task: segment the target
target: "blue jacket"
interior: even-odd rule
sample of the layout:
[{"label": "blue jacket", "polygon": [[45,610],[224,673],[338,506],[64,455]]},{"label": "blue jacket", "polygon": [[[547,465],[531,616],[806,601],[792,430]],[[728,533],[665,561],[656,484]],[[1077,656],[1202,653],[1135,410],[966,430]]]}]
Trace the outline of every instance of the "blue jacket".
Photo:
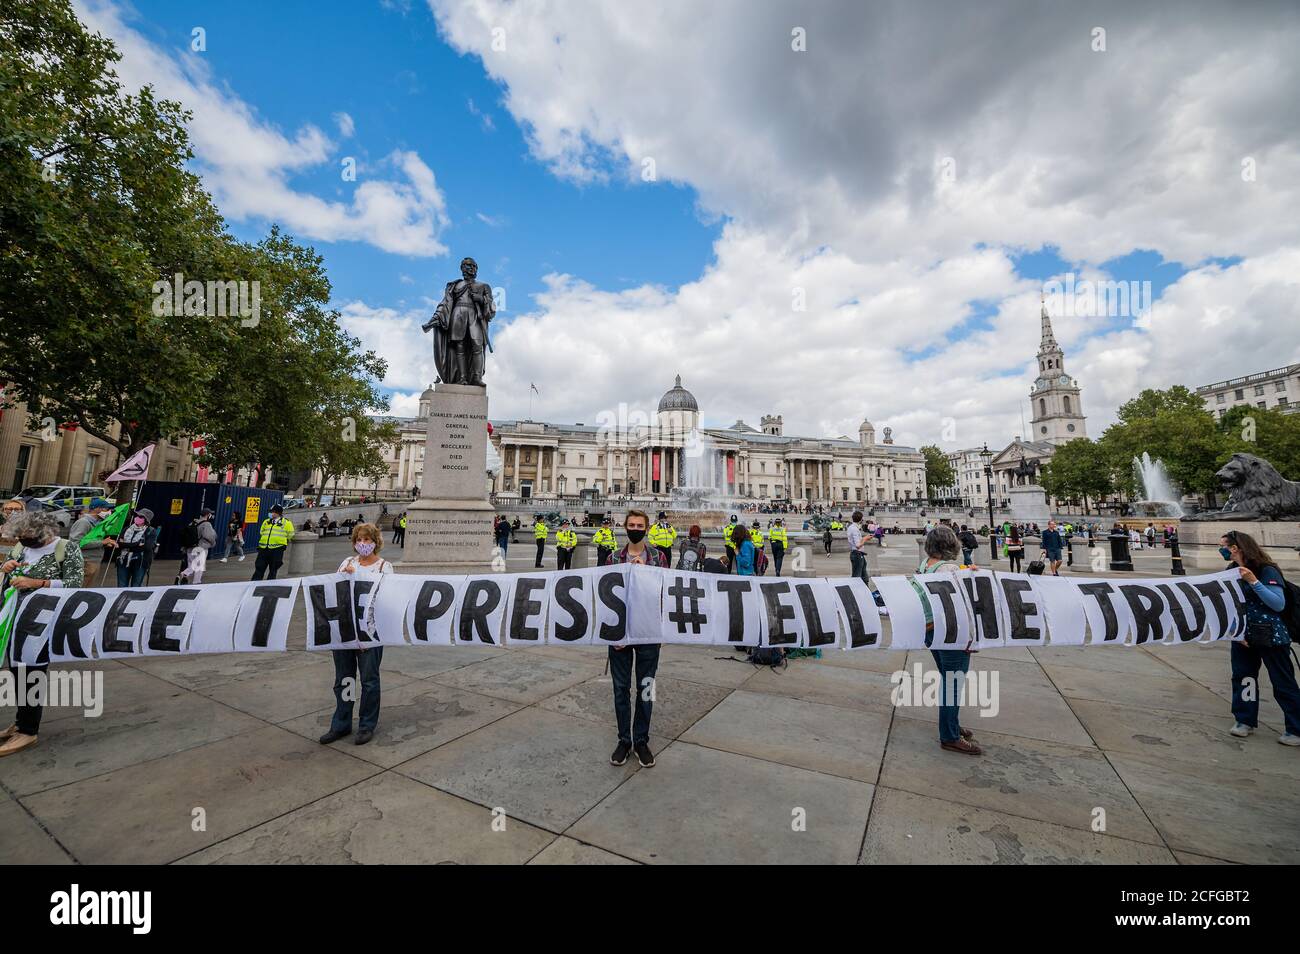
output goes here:
[{"label": "blue jacket", "polygon": [[1049,552],[1060,552],[1063,548],[1063,541],[1059,531],[1049,528],[1042,531],[1041,542],[1043,549]]},{"label": "blue jacket", "polygon": [[755,575],[755,548],[751,540],[744,540],[736,551],[736,559],[737,575]]}]

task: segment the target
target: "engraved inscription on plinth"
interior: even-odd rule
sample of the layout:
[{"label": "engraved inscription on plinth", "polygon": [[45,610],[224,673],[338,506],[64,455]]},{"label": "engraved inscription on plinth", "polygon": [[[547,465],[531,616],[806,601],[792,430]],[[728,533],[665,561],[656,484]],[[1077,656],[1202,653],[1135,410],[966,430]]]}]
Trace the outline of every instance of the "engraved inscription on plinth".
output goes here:
[{"label": "engraved inscription on plinth", "polygon": [[488,400],[484,387],[437,383],[430,405],[420,497],[408,508],[404,555],[399,568],[411,572],[479,572],[491,569],[492,534],[492,508],[488,498],[486,479]]}]

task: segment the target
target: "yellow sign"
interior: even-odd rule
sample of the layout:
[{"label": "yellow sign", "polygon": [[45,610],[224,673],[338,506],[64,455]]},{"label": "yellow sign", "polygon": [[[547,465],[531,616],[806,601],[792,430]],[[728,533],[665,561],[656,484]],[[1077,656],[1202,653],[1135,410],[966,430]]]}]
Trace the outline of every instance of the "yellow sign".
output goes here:
[{"label": "yellow sign", "polygon": [[259,523],[260,511],[260,498],[252,496],[247,499],[244,522],[246,524],[254,524]]},{"label": "yellow sign", "polygon": [[232,502],[232,497],[228,495],[227,497],[226,495],[224,502],[228,504]]},{"label": "yellow sign", "polygon": [[183,505],[183,498],[172,498],[170,505],[170,515],[178,515],[182,513]]}]

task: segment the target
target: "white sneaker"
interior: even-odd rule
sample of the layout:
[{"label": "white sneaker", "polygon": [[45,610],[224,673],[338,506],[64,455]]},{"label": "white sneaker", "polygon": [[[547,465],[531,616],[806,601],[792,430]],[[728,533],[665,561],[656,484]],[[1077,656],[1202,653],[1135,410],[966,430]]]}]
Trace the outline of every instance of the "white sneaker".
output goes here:
[{"label": "white sneaker", "polygon": [[247,558],[243,555],[242,555],[238,558],[238,562],[242,562]]},{"label": "white sneaker", "polygon": [[1295,735],[1290,733],[1286,733],[1279,737],[1277,741],[1281,744],[1289,746],[1300,746],[1300,736]]},{"label": "white sneaker", "polygon": [[1233,736],[1243,738],[1247,737],[1255,731],[1253,727],[1248,726],[1241,723],[1235,723],[1229,733]]},{"label": "white sneaker", "polygon": [[219,562],[224,563],[228,562],[227,559],[228,558],[221,558],[219,561]]}]

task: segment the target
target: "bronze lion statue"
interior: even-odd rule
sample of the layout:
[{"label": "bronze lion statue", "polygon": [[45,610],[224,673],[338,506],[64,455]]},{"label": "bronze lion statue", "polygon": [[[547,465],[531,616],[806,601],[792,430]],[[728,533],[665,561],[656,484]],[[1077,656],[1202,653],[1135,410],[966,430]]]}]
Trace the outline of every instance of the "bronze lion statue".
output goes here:
[{"label": "bronze lion statue", "polygon": [[1235,520],[1268,521],[1300,519],[1300,482],[1285,479],[1270,463],[1254,455],[1237,452],[1215,475],[1229,495],[1223,510],[1202,512],[1183,519],[1190,520]]}]

